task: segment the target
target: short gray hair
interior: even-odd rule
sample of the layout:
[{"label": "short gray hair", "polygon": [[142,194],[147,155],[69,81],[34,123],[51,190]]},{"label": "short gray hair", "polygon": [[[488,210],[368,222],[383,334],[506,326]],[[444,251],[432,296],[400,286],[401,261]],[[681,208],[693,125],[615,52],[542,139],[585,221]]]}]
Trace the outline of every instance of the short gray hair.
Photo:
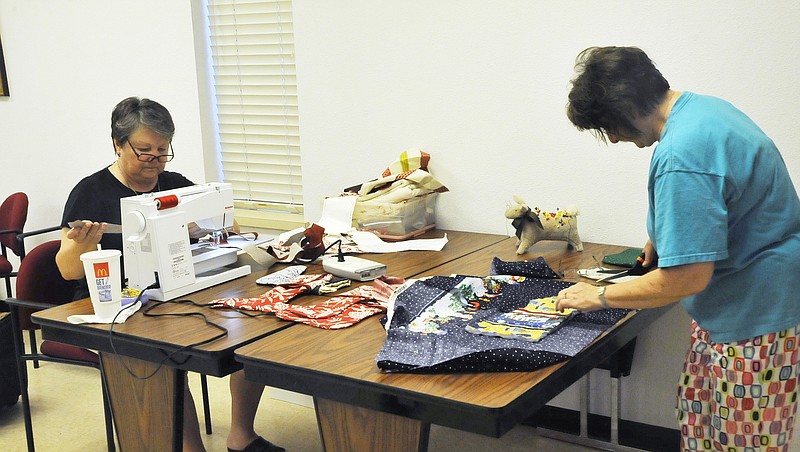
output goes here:
[{"label": "short gray hair", "polygon": [[124,144],[133,133],[143,126],[162,136],[171,142],[175,131],[175,126],[169,111],[162,105],[157,102],[145,98],[129,97],[118,103],[112,112],[111,121],[111,137],[120,145]]}]

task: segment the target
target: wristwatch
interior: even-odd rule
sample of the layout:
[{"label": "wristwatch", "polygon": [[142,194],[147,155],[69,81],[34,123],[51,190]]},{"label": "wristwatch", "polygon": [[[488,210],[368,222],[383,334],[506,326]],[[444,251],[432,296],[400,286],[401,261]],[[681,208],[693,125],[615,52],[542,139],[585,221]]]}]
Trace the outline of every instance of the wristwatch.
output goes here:
[{"label": "wristwatch", "polygon": [[609,309],[608,301],[607,300],[605,296],[606,286],[599,286],[597,290],[597,294],[603,309]]}]

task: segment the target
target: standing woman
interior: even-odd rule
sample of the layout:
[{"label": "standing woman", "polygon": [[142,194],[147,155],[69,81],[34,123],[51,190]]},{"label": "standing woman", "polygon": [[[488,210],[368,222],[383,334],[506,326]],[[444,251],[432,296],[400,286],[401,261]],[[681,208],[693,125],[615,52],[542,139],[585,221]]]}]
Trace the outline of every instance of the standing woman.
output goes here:
[{"label": "standing woman", "polygon": [[658,143],[653,151],[648,180],[649,203],[644,267],[658,260],[658,267],[635,280],[599,288],[583,282],[559,292],[557,306],[588,311],[609,307],[630,308],[652,308],[680,301],[693,320],[688,351],[679,383],[677,404],[682,450],[770,449],[787,451],[796,413],[800,328],[800,280],[795,273],[800,266],[800,200],[776,145],[750,118],[726,101],[709,96],[673,90],[643,50],[631,47],[595,47],[584,50],[578,57],[567,109],[568,118],[580,130],[589,130],[602,141],[631,142],[642,148]]},{"label": "standing woman", "polygon": [[[89,297],[80,254],[97,249],[98,242],[105,249],[123,250],[121,234],[104,234],[108,223],[121,224],[120,199],[145,193],[191,186],[192,182],[178,173],[166,171],[164,166],[175,157],[171,142],[176,128],[169,112],[163,105],[151,100],[131,97],[120,102],[113,110],[111,120],[111,137],[117,159],[114,163],[81,180],[70,193],[63,213],[61,247],[55,259],[64,279],[75,280],[78,288],[74,299]],[[231,407],[231,430],[227,439],[228,449],[232,451],[244,450],[250,452],[285,450],[257,435],[253,427],[255,416],[264,387],[244,379],[243,370],[230,375]],[[184,407],[184,428],[183,449],[189,451],[204,451],[194,402],[187,386]],[[67,223],[83,219],[83,226],[72,228]]]}]

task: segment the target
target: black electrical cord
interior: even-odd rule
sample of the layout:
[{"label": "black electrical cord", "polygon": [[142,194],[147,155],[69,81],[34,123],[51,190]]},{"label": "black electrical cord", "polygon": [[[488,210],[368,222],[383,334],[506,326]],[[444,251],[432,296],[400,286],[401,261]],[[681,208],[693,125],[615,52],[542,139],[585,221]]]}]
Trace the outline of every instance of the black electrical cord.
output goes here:
[{"label": "black electrical cord", "polygon": [[344,255],[342,251],[341,244],[341,239],[338,239],[332,243],[325,248],[320,254],[315,256],[312,258],[303,258],[298,256],[293,259],[291,263],[306,264],[311,263],[321,256],[322,256],[333,246],[338,244],[338,251],[337,260],[340,262],[344,262]]},{"label": "black electrical cord", "polygon": [[[152,304],[143,311],[143,316],[154,317],[167,317],[171,316],[180,317],[200,317],[204,320],[205,324],[221,331],[222,332],[210,338],[180,347],[170,352],[165,354],[164,358],[158,362],[156,367],[150,374],[143,376],[137,375],[127,364],[124,360],[120,361],[130,375],[139,380],[146,380],[152,377],[158,373],[168,360],[175,364],[182,365],[186,363],[190,357],[188,357],[182,361],[178,361],[173,357],[178,354],[199,346],[208,344],[227,336],[229,331],[224,327],[209,320],[206,315],[200,312],[186,313],[151,313],[157,306],[161,306],[168,303],[176,304],[183,303],[188,303],[200,307],[204,307],[205,305],[198,304],[190,300],[166,301],[166,302],[151,300]],[[147,287],[140,292],[133,304],[122,309],[114,316],[109,331],[109,342],[113,353],[119,355],[116,349],[113,338],[113,329],[117,319],[122,312],[139,302],[145,291],[159,287],[158,281]]]}]

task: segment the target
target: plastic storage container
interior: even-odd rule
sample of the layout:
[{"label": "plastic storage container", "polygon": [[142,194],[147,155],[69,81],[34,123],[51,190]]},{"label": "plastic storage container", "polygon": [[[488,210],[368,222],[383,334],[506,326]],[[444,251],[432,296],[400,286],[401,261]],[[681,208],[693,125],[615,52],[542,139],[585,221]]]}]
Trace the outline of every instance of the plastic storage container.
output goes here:
[{"label": "plastic storage container", "polygon": [[363,201],[356,202],[353,214],[353,226],[357,228],[374,231],[377,235],[386,240],[403,240],[423,233],[435,227],[435,204],[438,193],[432,193],[414,198],[398,203],[387,203],[375,201]]}]

